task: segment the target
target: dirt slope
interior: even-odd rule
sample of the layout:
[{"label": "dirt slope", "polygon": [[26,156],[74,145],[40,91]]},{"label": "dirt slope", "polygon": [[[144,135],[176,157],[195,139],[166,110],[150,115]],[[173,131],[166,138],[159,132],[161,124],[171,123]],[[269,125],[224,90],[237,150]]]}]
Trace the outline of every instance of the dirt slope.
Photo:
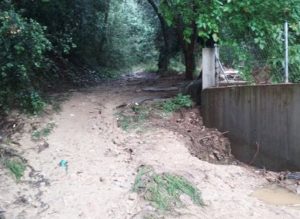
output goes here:
[{"label": "dirt slope", "polygon": [[[202,208],[189,203],[183,208],[157,218],[291,218],[299,218],[300,211],[294,208],[273,206],[265,204],[250,195],[255,189],[267,183],[265,179],[261,177],[251,169],[233,165],[217,165],[202,161],[190,154],[184,138],[171,129],[155,128],[139,133],[122,131],[117,125],[116,114],[116,107],[125,102],[129,102],[134,98],[158,95],[141,91],[142,85],[139,80],[127,82],[127,86],[124,81],[108,83],[95,88],[72,92],[69,100],[63,103],[61,112],[57,114],[31,119],[30,122],[54,122],[57,126],[47,140],[49,147],[38,154],[37,149],[37,143],[31,140],[31,133],[25,133],[21,136],[19,149],[35,170],[35,178],[30,177],[29,172],[22,182],[16,184],[6,170],[0,168],[0,207],[6,211],[5,218],[52,219],[82,218],[109,219],[141,218],[148,212],[154,211],[153,207],[135,194],[131,190],[138,167],[143,164],[153,166],[157,172],[169,172],[182,175],[195,184],[201,191],[206,206]],[[61,160],[69,161],[67,170],[59,166]]]}]

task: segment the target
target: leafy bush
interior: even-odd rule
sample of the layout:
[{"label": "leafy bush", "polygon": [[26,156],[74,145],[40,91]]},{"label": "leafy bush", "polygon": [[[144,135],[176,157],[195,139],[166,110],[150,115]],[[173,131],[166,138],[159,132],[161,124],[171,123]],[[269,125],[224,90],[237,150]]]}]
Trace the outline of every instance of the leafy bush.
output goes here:
[{"label": "leafy bush", "polygon": [[51,50],[51,44],[45,36],[43,27],[34,20],[24,18],[13,10],[6,11],[0,11],[0,81],[0,108],[16,106],[25,108],[27,111],[34,112],[41,110],[43,103],[37,91],[39,81],[45,70],[44,66],[47,60],[45,56],[45,52]]},{"label": "leafy bush", "polygon": [[190,96],[188,95],[178,94],[178,95],[170,100],[165,101],[162,105],[163,110],[166,112],[172,112],[177,111],[182,108],[185,108],[192,107],[193,103],[193,102]]}]

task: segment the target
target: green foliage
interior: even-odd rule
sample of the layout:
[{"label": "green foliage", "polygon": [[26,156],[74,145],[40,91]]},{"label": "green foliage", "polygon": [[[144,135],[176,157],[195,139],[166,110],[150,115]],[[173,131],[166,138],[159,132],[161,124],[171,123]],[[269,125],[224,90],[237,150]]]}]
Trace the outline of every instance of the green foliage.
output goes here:
[{"label": "green foliage", "polygon": [[192,107],[193,103],[193,102],[190,96],[189,95],[185,95],[179,94],[177,96],[169,100],[165,101],[162,105],[162,109],[166,112],[173,112],[177,111],[182,108],[187,108]]},{"label": "green foliage", "polygon": [[[273,79],[276,81],[282,81],[282,73],[278,73],[283,69],[283,60],[284,54],[282,41],[283,25],[286,20],[291,24],[290,30],[292,30],[290,38],[292,47],[290,52],[291,60],[291,80],[295,82],[299,81],[299,66],[300,64],[298,56],[299,46],[299,38],[300,0],[252,0],[234,1],[230,0],[226,1],[218,0],[209,1],[203,0],[196,1],[192,0],[162,0],[160,6],[161,11],[167,23],[172,26],[181,28],[185,39],[188,43],[192,43],[194,31],[196,31],[201,43],[210,42],[211,47],[213,43],[226,44],[236,48],[239,44],[239,49],[235,50],[236,62],[245,66],[256,65],[255,67],[259,67],[266,66],[270,67],[273,73]],[[264,53],[263,64],[255,62],[255,53]],[[249,73],[246,69],[243,73],[248,77]],[[270,41],[273,42],[272,46],[269,45]]]},{"label": "green foliage", "polygon": [[31,138],[36,141],[48,136],[49,136],[55,127],[56,126],[55,123],[48,123],[44,128],[37,130],[35,130],[32,134]]},{"label": "green foliage", "polygon": [[155,207],[163,211],[167,210],[171,210],[175,207],[181,207],[182,203],[180,199],[181,195],[184,194],[190,197],[193,202],[197,205],[202,206],[204,205],[200,192],[194,185],[184,178],[180,176],[175,175],[168,173],[157,174],[151,167],[147,166],[141,166],[139,170],[133,186],[133,191],[143,195],[145,199],[153,203]]},{"label": "green foliage", "polygon": [[145,12],[141,6],[137,4],[135,0],[129,0],[120,2],[116,1],[112,1],[110,7],[110,14],[107,25],[110,27],[110,31],[107,36],[110,42],[103,46],[103,52],[99,60],[102,65],[109,68],[113,68],[129,70],[133,67],[139,65],[151,65],[156,60],[158,55],[154,43],[156,31],[155,27],[152,23],[151,19],[147,18]]},{"label": "green foliage", "polygon": [[265,35],[268,31],[272,31],[272,27],[278,25],[282,25],[285,20],[294,21],[299,20],[300,3],[299,0],[259,0],[227,1],[215,0],[207,2],[206,0],[201,0],[197,1],[191,0],[162,0],[160,7],[163,14],[166,20],[169,25],[178,25],[178,21],[183,22],[184,28],[184,33],[186,40],[190,40],[191,34],[192,36],[191,24],[196,23],[197,27],[197,32],[200,37],[205,40],[213,39],[217,43],[220,38],[220,34],[224,28],[234,28],[235,33],[244,33],[249,29],[255,33],[257,42],[262,48],[265,44]]},{"label": "green foliage", "polygon": [[25,164],[21,161],[16,159],[8,159],[4,161],[4,163],[5,167],[12,173],[18,182],[22,178],[26,169],[26,168]]},{"label": "green foliage", "polygon": [[[195,47],[193,43],[200,41],[202,46],[215,43],[224,44],[237,48],[235,52],[236,65],[252,65],[255,61],[255,51],[262,51],[266,56],[264,64],[271,66],[272,70],[282,68],[282,25],[285,20],[289,20],[291,33],[290,40],[290,47],[291,81],[300,82],[300,61],[299,57],[300,29],[300,0],[244,0],[240,1],[224,0],[159,0],[152,1],[160,6],[156,13],[147,2],[131,0],[50,0],[40,1],[25,0],[21,1],[13,0],[1,0],[0,5],[0,104],[1,111],[17,107],[32,113],[40,112],[45,104],[43,98],[45,91],[56,87],[61,83],[81,86],[107,78],[115,78],[120,72],[129,71],[136,66],[150,66],[159,59],[161,68],[166,69],[171,57],[175,56],[181,46],[184,54],[187,72],[193,73],[195,67],[193,63]],[[281,74],[275,74],[274,78],[280,82]],[[268,46],[269,39],[275,42],[273,47]],[[171,26],[163,29],[161,24],[166,23]],[[248,77],[250,71],[246,69],[243,73]],[[177,69],[183,68],[175,63]],[[160,57],[156,48],[160,49]],[[250,35],[254,40],[249,40]]]},{"label": "green foliage", "polygon": [[35,90],[37,86],[39,78],[38,73],[45,70],[43,66],[46,61],[44,54],[51,49],[51,43],[46,38],[44,32],[44,28],[32,19],[27,19],[22,17],[12,9],[8,11],[0,11],[0,63],[0,108],[16,106],[22,107],[31,112],[35,112],[41,110],[43,104],[39,95]]},{"label": "green foliage", "polygon": [[16,107],[31,113],[38,113],[45,105],[42,96],[50,89],[55,88],[61,84],[85,85],[91,82],[97,82],[105,78],[113,78],[134,66],[142,63],[147,64],[155,61],[157,54],[154,44],[154,39],[156,35],[156,28],[154,19],[146,17],[146,11],[134,0],[125,1],[115,0],[58,0],[40,1],[25,0],[21,1],[13,0],[1,0],[0,6],[0,109],[7,110]]}]

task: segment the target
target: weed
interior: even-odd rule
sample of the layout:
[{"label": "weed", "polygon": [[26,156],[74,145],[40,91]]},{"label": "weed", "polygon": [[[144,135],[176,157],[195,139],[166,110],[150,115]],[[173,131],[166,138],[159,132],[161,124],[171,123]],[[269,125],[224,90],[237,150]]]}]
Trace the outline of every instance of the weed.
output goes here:
[{"label": "weed", "polygon": [[145,120],[149,118],[150,111],[145,107],[139,105],[135,105],[131,107],[131,113],[127,115],[123,114],[125,113],[121,113],[117,116],[119,117],[118,121],[119,125],[123,130],[127,131],[138,128],[144,124]]},{"label": "weed", "polygon": [[118,123],[121,128],[126,131],[127,131],[132,128],[131,127],[133,120],[132,122],[132,118],[131,116],[127,116],[120,114],[119,113]]},{"label": "weed", "polygon": [[185,108],[192,107],[193,103],[193,102],[190,96],[189,95],[185,95],[179,94],[177,96],[173,98],[162,103],[162,108],[164,112],[173,112],[177,111],[182,108]]},{"label": "weed", "polygon": [[34,140],[39,140],[50,135],[50,134],[53,130],[55,126],[55,123],[49,123],[45,126],[47,127],[41,128],[43,129],[33,131],[31,138]]},{"label": "weed", "polygon": [[157,174],[150,166],[144,166],[139,169],[133,188],[133,191],[143,195],[145,199],[153,203],[155,207],[161,210],[171,210],[175,207],[182,206],[182,203],[180,197],[183,193],[190,197],[194,204],[201,206],[205,205],[202,200],[200,191],[187,180],[180,176],[175,175],[168,173]]},{"label": "weed", "polygon": [[17,181],[21,181],[20,180],[24,174],[25,170],[26,170],[26,166],[25,165],[22,161],[14,159],[8,159],[4,161],[4,165],[15,177]]}]

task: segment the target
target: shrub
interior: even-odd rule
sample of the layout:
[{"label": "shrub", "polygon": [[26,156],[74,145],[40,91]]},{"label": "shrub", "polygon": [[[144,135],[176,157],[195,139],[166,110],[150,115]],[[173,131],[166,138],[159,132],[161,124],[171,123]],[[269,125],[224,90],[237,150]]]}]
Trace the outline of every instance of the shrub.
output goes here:
[{"label": "shrub", "polygon": [[43,103],[37,91],[38,83],[45,70],[46,62],[45,52],[51,49],[51,44],[45,36],[43,27],[33,20],[24,18],[12,9],[7,11],[0,11],[0,94],[0,108],[17,106],[24,107],[27,111],[34,112],[41,110]]},{"label": "shrub", "polygon": [[170,100],[165,101],[162,105],[162,107],[165,112],[172,112],[177,111],[182,108],[187,108],[192,107],[193,103],[193,102],[190,96],[188,95],[178,94],[178,95]]}]

